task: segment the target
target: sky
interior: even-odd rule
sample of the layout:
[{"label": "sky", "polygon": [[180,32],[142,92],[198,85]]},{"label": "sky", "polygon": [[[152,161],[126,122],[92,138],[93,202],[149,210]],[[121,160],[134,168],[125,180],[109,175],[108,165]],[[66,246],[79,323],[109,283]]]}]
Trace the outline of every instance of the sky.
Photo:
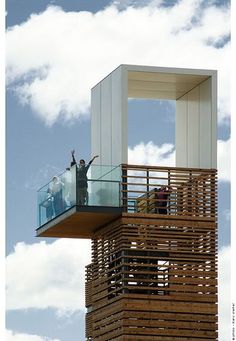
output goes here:
[{"label": "sky", "polygon": [[[6,315],[7,341],[67,341],[84,341],[84,266],[90,263],[90,242],[86,240],[35,238],[37,223],[37,189],[47,183],[53,175],[60,173],[70,164],[70,150],[75,149],[78,157],[90,160],[90,89],[120,64],[150,65],[164,67],[180,67],[218,70],[218,147],[219,261],[219,341],[230,340],[230,205],[230,153],[231,137],[230,78],[231,74],[230,59],[230,9],[228,1],[196,0],[163,1],[159,0],[125,0],[121,1],[83,0],[48,1],[44,0],[6,0],[6,97],[5,102],[6,168]],[[130,163],[174,166],[175,144],[175,103],[170,101],[156,101],[130,100],[128,104],[128,154]]]}]

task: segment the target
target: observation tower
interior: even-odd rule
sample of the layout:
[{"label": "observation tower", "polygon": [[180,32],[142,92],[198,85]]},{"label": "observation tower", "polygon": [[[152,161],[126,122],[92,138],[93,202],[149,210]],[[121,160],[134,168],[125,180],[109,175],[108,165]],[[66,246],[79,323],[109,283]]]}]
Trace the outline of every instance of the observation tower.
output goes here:
[{"label": "observation tower", "polygon": [[[58,177],[63,185],[61,193],[62,209],[56,212],[54,207],[49,213],[47,198],[50,182],[38,191],[38,214],[39,220],[36,235],[40,237],[73,238],[88,238],[92,240],[92,262],[86,268],[86,339],[93,341],[147,341],[155,340],[170,341],[197,341],[218,340],[217,283],[217,105],[217,72],[213,70],[185,69],[130,65],[120,65],[91,89],[91,155],[99,155],[96,164],[91,165],[88,180],[88,198],[85,205],[79,205],[77,191],[79,180],[76,165]],[[175,134],[176,162],[175,168],[159,165],[132,165],[128,163],[128,133],[127,128],[128,98],[165,99],[176,101],[176,130]]]}]

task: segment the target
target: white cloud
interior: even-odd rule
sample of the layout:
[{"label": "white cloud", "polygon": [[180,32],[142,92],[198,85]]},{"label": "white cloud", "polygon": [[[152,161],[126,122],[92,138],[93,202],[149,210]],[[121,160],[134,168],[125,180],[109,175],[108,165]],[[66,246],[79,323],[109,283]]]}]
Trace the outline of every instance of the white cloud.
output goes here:
[{"label": "white cloud", "polygon": [[219,299],[218,309],[219,319],[219,341],[227,341],[231,339],[231,299],[230,295],[231,281],[230,269],[231,259],[231,252],[230,247],[226,247],[221,249],[219,253],[219,277],[218,281]]},{"label": "white cloud", "polygon": [[[146,144],[142,142],[132,148],[130,146],[128,149],[128,162],[131,164],[138,164],[162,166],[175,166],[175,154],[174,145],[170,144],[164,144],[160,146],[156,145],[151,141]],[[218,181],[230,181],[230,144],[231,140],[229,139],[227,140],[218,140]]]},{"label": "white cloud", "polygon": [[155,145],[152,141],[151,141],[146,144],[142,142],[132,148],[130,146],[128,149],[128,163],[130,164],[134,164],[138,165],[143,164],[143,165],[170,166],[174,166],[175,164],[175,156],[174,145],[166,143],[160,146]]},{"label": "white cloud", "polygon": [[49,244],[42,242],[29,245],[22,243],[17,243],[14,252],[7,257],[6,263],[7,267],[6,280],[7,289],[6,292],[6,308],[12,310],[34,308],[43,309],[51,307],[60,311],[68,311],[83,310],[85,305],[84,300],[85,266],[90,263],[90,242],[87,240],[61,239]]},{"label": "white cloud", "polygon": [[227,139],[229,140],[218,140],[217,149],[218,147],[218,153],[217,151],[218,157],[218,179],[222,181],[230,181],[230,176],[231,176],[230,171],[231,167],[230,169],[231,144],[231,139]]},{"label": "white cloud", "polygon": [[42,184],[46,184],[56,174],[61,174],[65,171],[55,166],[50,164],[47,164],[42,167],[42,168],[37,170],[37,171],[27,178],[27,180],[24,185],[25,188],[28,189],[36,191],[43,186],[42,185]]},{"label": "white cloud", "polygon": [[6,341],[61,341],[58,339],[53,339],[46,337],[42,336],[34,335],[23,333],[14,332],[10,330],[6,330]]},{"label": "white cloud", "polygon": [[94,14],[88,12],[65,12],[58,7],[50,7],[42,13],[30,17],[27,22],[9,29],[6,36],[7,46],[7,74],[8,86],[15,89],[22,103],[28,104],[48,125],[53,124],[57,119],[70,120],[87,116],[90,104],[90,88],[120,64],[136,64],[178,67],[203,68],[215,69],[219,70],[219,116],[221,120],[230,116],[229,83],[230,65],[229,61],[230,47],[228,43],[223,48],[214,48],[215,44],[229,35],[230,29],[229,8],[210,6],[203,8],[200,1],[192,0],[180,0],[174,7],[159,7],[160,1],[147,1],[146,6],[140,7],[129,6],[120,12],[114,4]]}]

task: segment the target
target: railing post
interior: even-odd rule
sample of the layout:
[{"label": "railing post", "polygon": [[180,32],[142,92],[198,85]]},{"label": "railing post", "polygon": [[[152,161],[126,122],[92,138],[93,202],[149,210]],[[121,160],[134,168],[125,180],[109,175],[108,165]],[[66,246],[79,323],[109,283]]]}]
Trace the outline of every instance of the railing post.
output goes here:
[{"label": "railing post", "polygon": [[149,171],[147,168],[146,172],[147,186],[147,197],[146,195],[147,201],[147,213],[149,213],[150,202],[149,201],[150,196],[149,193]]},{"label": "railing post", "polygon": [[193,196],[192,179],[192,170],[190,170],[189,175],[189,184],[187,190],[187,209],[188,215],[192,212],[193,214],[192,209],[192,200],[195,199],[191,196]]},{"label": "railing post", "polygon": [[211,173],[210,180],[210,215],[211,217],[215,217],[216,213],[216,209],[217,191],[217,184],[216,179],[217,173],[216,171],[213,173]]},{"label": "railing post", "polygon": [[123,207],[123,211],[128,212],[128,208],[127,191],[127,165],[122,165],[122,190],[121,188],[122,194],[122,198],[123,204],[122,202]]},{"label": "railing post", "polygon": [[75,169],[75,202],[77,206],[78,204],[78,174],[77,169],[77,165],[78,164],[74,165]]},{"label": "railing post", "polygon": [[38,223],[40,227],[41,225],[41,206],[42,208],[41,204],[38,204]]},{"label": "railing post", "polygon": [[[170,206],[171,200],[170,202],[171,193],[171,191],[169,196],[168,194],[167,210],[168,214],[172,213],[171,212],[171,208]],[[170,176],[171,177],[170,169],[168,169],[168,191],[170,191],[171,186]]]}]

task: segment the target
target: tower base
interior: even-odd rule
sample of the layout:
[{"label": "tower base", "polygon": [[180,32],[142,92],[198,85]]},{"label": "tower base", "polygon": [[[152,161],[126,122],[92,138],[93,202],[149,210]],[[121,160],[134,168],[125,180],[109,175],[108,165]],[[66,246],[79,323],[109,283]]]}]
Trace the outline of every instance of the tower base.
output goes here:
[{"label": "tower base", "polygon": [[88,311],[86,318],[86,332],[87,340],[129,340],[142,341],[146,340],[179,341],[190,340],[195,341],[217,340],[217,286],[216,251],[216,222],[210,218],[178,217],[144,214],[130,214],[126,213],[114,222],[96,232],[92,241],[92,263],[87,268],[86,297],[86,304]]}]

